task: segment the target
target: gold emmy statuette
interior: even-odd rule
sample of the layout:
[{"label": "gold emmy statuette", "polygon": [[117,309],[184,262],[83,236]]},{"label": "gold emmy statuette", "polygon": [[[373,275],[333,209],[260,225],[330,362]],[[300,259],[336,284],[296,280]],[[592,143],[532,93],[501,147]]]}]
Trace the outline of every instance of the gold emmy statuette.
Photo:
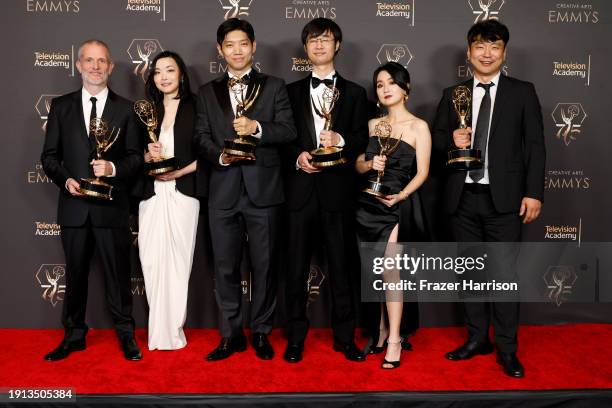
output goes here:
[{"label": "gold emmy statuette", "polygon": [[[146,126],[150,140],[154,143],[157,143],[158,139],[154,131],[157,127],[158,123],[157,116],[154,105],[148,101],[144,100],[139,100],[134,103],[134,111],[140,119]],[[175,170],[177,166],[176,158],[172,157],[167,158],[162,157],[149,162],[145,163],[144,167],[147,174],[154,176],[166,173]]]},{"label": "gold emmy statuette", "polygon": [[[237,104],[235,116],[236,119],[246,115],[247,111],[251,108],[259,95],[260,89],[260,84],[255,84],[249,91],[247,83],[241,78],[231,78],[228,82],[229,89]],[[229,156],[244,158],[255,159],[255,148],[259,140],[255,137],[248,135],[238,135],[238,137],[231,139],[225,139],[223,153]]]},{"label": "gold emmy statuette", "polygon": [[[332,124],[332,112],[340,95],[339,91],[335,86],[335,82],[332,88],[326,87],[322,95],[317,102],[311,97],[311,102],[315,112],[321,118],[325,119],[324,130],[331,130]],[[327,147],[319,147],[309,153],[312,155],[312,166],[319,168],[333,167],[348,162],[342,155],[342,147],[329,146]]]},{"label": "gold emmy statuette", "polygon": [[[379,155],[388,157],[396,151],[400,146],[401,138],[395,138],[391,137],[392,129],[391,125],[387,122],[382,120],[377,123],[374,131],[375,136],[378,140],[380,147],[380,153]],[[381,181],[384,175],[384,170],[377,172],[376,178],[368,181],[366,186],[362,191],[364,193],[383,198],[390,194],[390,187],[382,183]]]},{"label": "gold emmy statuette", "polygon": [[[118,138],[121,129],[113,128],[109,133],[108,125],[104,119],[100,118],[95,118],[90,121],[90,125],[89,138],[93,137],[96,144],[96,157],[98,160],[102,159],[102,154],[108,151]],[[112,192],[113,186],[98,177],[80,180],[80,185],[79,192],[87,196],[107,200],[112,200]]]},{"label": "gold emmy statuette", "polygon": [[[483,162],[480,149],[464,148],[462,149],[453,149],[448,152],[447,167],[456,170],[470,170],[482,168]],[[453,90],[452,99],[454,108],[459,118],[459,128],[463,129],[468,127],[468,120],[471,114],[471,106],[472,98],[471,91],[467,86],[460,85]]]}]

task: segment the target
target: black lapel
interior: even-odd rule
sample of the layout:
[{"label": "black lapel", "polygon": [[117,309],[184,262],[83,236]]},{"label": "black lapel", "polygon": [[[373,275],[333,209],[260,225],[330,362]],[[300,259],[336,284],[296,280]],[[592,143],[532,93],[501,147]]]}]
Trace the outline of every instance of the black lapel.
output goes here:
[{"label": "black lapel", "polygon": [[507,98],[507,94],[509,83],[508,79],[502,73],[499,78],[499,84],[495,85],[499,87],[496,91],[495,102],[494,102],[492,119],[489,134],[489,142],[494,134],[494,132],[500,120],[501,115],[504,109],[505,101]]},{"label": "black lapel", "polygon": [[226,124],[230,126],[235,118],[234,115],[230,99],[228,86],[227,85],[229,77],[227,73],[225,75],[219,78],[213,82],[213,86],[217,101],[223,112]]},{"label": "black lapel", "polygon": [[314,119],[312,111],[312,105],[310,89],[311,80],[312,76],[310,75],[302,81],[300,93],[302,98],[303,115],[306,126],[312,142],[312,146],[316,147],[316,136],[315,132]]},{"label": "black lapel", "polygon": [[89,144],[87,129],[85,125],[85,120],[83,111],[82,98],[82,90],[81,90],[74,93],[73,103],[77,119],[78,119],[78,126],[80,130],[81,136],[85,142],[86,141]]}]

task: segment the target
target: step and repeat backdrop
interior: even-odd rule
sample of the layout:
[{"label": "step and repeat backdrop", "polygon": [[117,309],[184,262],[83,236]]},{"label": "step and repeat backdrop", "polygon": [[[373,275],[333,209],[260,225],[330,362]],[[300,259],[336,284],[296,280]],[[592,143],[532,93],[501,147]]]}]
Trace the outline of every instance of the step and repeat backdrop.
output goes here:
[{"label": "step and repeat backdrop", "polygon": [[[116,66],[109,84],[114,91],[133,100],[144,97],[144,81],[153,58],[162,50],[175,50],[186,60],[194,88],[226,72],[226,64],[216,55],[216,27],[229,16],[247,19],[253,24],[258,44],[254,68],[292,81],[308,75],[310,67],[300,42],[301,27],[314,17],[333,18],[343,29],[344,39],[336,62],[339,73],[363,85],[374,103],[371,74],[379,64],[393,60],[407,67],[413,80],[408,109],[431,123],[443,89],[472,76],[465,57],[467,29],[476,21],[494,17],[508,25],[511,35],[503,74],[534,82],[542,105],[547,153],[545,206],[540,220],[524,228],[525,241],[612,242],[611,144],[612,116],[610,108],[612,60],[610,51],[612,2],[604,0],[157,0],[12,0],[0,3],[0,34],[3,56],[0,68],[4,96],[0,113],[3,153],[2,244],[1,327],[59,327],[65,280],[65,264],[56,219],[57,187],[45,176],[39,160],[51,98],[80,88],[80,77],[74,65],[79,43],[92,37],[108,42]],[[190,286],[187,325],[193,327],[214,327],[218,323],[213,291],[213,270],[207,219],[202,214]],[[594,303],[554,302],[522,305],[524,323],[559,323],[571,321],[612,321],[612,306],[594,295]],[[313,325],[328,326],[330,297],[325,260],[315,256],[308,284]],[[445,220],[440,211],[441,162],[433,160],[430,179],[422,189],[427,215],[441,240],[445,235]],[[104,300],[104,286],[98,261],[94,261],[90,279],[88,321],[92,327],[110,327]],[[452,304],[420,304],[421,325],[459,324],[460,307]],[[137,228],[134,223],[134,239],[132,289],[135,300],[135,316],[140,327],[146,325],[147,309],[144,284],[137,261]],[[248,306],[250,293],[249,266],[244,263],[243,299]],[[283,309],[278,307],[278,324],[283,324]],[[601,270],[602,278],[612,271]]]}]

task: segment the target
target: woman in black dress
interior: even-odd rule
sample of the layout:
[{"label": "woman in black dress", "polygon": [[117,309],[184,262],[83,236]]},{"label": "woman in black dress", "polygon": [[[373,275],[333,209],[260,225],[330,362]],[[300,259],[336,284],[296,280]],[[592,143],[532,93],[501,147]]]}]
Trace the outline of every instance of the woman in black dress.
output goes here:
[{"label": "woman in black dress", "polygon": [[[402,218],[404,201],[412,199],[411,195],[421,186],[428,176],[431,147],[431,138],[427,123],[409,112],[406,106],[410,88],[410,77],[408,72],[401,64],[389,62],[376,69],[373,78],[378,104],[386,109],[387,115],[369,121],[370,138],[366,152],[358,157],[356,164],[357,171],[371,178],[379,171],[385,171],[381,182],[390,188],[390,194],[384,197],[376,197],[365,193],[360,196],[357,212],[358,234],[361,242],[379,242],[396,243],[406,222]],[[380,309],[379,335],[371,350],[382,351],[386,339],[387,349],[381,368],[388,369],[399,367],[403,339],[400,334],[403,305],[402,299],[395,299],[387,293],[386,306],[388,325],[385,318],[384,307]],[[384,121],[391,126],[391,145],[397,144],[397,148],[388,157],[379,155],[380,147],[376,131],[382,127]],[[384,274],[385,281],[395,281],[400,277]],[[385,256],[394,256],[390,252],[396,250],[388,245]],[[416,161],[416,173],[412,170]]]}]

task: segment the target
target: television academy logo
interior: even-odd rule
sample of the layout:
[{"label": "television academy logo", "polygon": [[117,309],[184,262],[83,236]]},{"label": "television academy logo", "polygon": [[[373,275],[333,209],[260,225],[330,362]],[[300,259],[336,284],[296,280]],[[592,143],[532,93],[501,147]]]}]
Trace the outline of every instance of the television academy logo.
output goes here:
[{"label": "television academy logo", "polygon": [[54,308],[60,301],[63,301],[66,287],[65,282],[65,264],[42,264],[37,271],[35,275],[35,280],[43,291],[42,295],[42,299],[49,302]]},{"label": "television academy logo", "polygon": [[249,9],[254,0],[218,0],[225,12],[224,19],[236,18],[245,17],[249,16]]},{"label": "television academy logo", "polygon": [[415,2],[414,0],[402,1],[394,0],[396,1],[392,1],[382,2],[383,1],[376,2],[376,17],[395,18],[400,18],[408,20],[410,26],[414,26],[414,6]]},{"label": "television academy logo", "polygon": [[26,0],[26,12],[45,13],[80,13],[80,0]]},{"label": "television academy logo", "polygon": [[580,218],[577,225],[573,225],[551,224],[544,226],[545,230],[544,239],[548,240],[557,241],[576,241],[580,246],[581,240],[582,219]]},{"label": "television academy logo", "polygon": [[380,48],[376,56],[379,63],[383,64],[387,62],[396,62],[406,67],[413,60],[413,55],[410,50],[406,44],[383,44]]},{"label": "television academy logo", "polygon": [[337,19],[337,10],[332,0],[319,0],[315,1],[311,0],[286,0],[285,13],[285,19],[294,19],[311,20],[315,18],[327,18],[333,20]]},{"label": "television academy logo", "polygon": [[291,71],[296,72],[311,72],[312,70],[312,65],[309,59],[308,58],[298,57],[291,57]]},{"label": "television academy logo", "polygon": [[499,19],[499,14],[501,10],[506,2],[505,0],[467,0],[468,4],[471,9],[473,14],[476,16],[474,22],[475,23],[485,21],[489,19]]},{"label": "television academy logo", "polygon": [[569,2],[567,3],[558,3],[555,5],[555,9],[548,11],[548,22],[551,24],[595,24],[599,23],[599,11],[595,9],[592,3],[587,3]]},{"label": "television academy logo", "polygon": [[572,141],[576,140],[576,136],[580,134],[582,125],[587,116],[586,112],[580,103],[558,103],[552,113],[552,117],[558,130],[555,134],[555,138],[562,140],[567,147]]},{"label": "television academy logo", "polygon": [[564,302],[568,300],[567,296],[572,294],[572,290],[576,281],[578,278],[573,266],[565,265],[559,265],[555,266],[549,266],[543,277],[548,290],[548,298],[555,302],[558,307]]},{"label": "television academy logo", "polygon": [[134,75],[141,77],[144,83],[146,80],[146,76],[150,67],[151,61],[157,53],[164,51],[160,43],[157,39],[133,39],[128,48],[127,52],[132,61],[135,66],[134,71]]},{"label": "television academy logo", "polygon": [[40,221],[34,221],[35,229],[35,236],[42,236],[46,237],[53,236],[59,236],[61,232],[61,228],[59,224]]},{"label": "television academy logo", "polygon": [[52,99],[60,95],[54,94],[41,94],[35,104],[35,109],[40,118],[42,122],[41,129],[46,132],[47,121],[48,119],[48,115],[50,111],[51,103]]},{"label": "television academy logo", "polygon": [[71,51],[68,53],[57,51],[34,51],[34,67],[41,69],[47,69],[62,68],[68,70],[70,77],[74,77],[74,46],[71,44]]},{"label": "television academy logo", "polygon": [[129,12],[138,13],[138,12],[145,13],[150,13],[161,14],[161,21],[166,22],[165,12],[165,8],[166,0],[127,0],[127,2],[125,10]]},{"label": "television academy logo", "polygon": [[585,86],[590,86],[591,62],[591,56],[590,53],[587,57],[587,62],[571,61],[553,61],[553,69],[552,76],[562,79],[570,79],[579,78],[585,80]]}]

